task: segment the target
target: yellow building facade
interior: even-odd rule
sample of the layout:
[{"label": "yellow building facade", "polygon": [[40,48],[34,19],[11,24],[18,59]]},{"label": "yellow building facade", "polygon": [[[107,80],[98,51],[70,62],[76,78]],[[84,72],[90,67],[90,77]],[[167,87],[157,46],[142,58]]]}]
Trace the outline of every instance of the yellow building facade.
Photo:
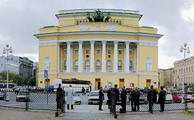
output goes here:
[{"label": "yellow building facade", "polygon": [[151,85],[158,86],[158,41],[162,35],[158,34],[156,28],[144,26],[140,26],[139,22],[142,16],[138,11],[110,9],[78,9],[76,10],[61,10],[56,16],[58,19],[58,24],[55,26],[46,26],[40,29],[40,33],[34,35],[39,39],[39,63],[38,86],[43,87],[45,86],[44,73],[45,68],[49,71],[49,84],[53,84],[58,79],[73,79],[90,81],[93,90],[98,88],[116,84],[120,87],[138,87],[143,88]]},{"label": "yellow building facade", "polygon": [[158,85],[168,87],[174,87],[174,68],[171,68],[167,69],[159,69],[158,72],[159,82],[160,84]]},{"label": "yellow building facade", "polygon": [[180,60],[174,62],[174,86],[179,87],[177,88],[181,88],[185,82],[188,85],[194,84],[194,56],[184,59]]}]

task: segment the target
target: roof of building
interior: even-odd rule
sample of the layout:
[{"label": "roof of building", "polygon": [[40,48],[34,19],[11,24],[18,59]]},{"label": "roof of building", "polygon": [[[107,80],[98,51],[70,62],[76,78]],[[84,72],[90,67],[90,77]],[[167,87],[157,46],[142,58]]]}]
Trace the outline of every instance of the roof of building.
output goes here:
[{"label": "roof of building", "polygon": [[88,14],[89,13],[94,13],[98,10],[102,12],[102,13],[118,16],[134,16],[139,17],[140,20],[142,16],[142,14],[139,14],[139,11],[132,10],[116,9],[72,9],[70,10],[60,10],[58,14],[56,14],[56,16],[57,18],[69,16],[84,16]]}]

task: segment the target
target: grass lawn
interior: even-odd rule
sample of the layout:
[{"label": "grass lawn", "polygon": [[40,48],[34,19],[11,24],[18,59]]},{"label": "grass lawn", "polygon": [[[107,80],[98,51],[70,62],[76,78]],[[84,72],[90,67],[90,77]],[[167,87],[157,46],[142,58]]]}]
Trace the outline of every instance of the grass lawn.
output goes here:
[{"label": "grass lawn", "polygon": [[185,113],[192,116],[194,116],[194,110],[189,110]]}]

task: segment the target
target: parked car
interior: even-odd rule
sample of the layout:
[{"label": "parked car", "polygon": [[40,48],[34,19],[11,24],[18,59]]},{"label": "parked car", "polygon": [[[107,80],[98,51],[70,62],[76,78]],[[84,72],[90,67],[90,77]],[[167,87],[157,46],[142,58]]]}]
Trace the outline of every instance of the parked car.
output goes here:
[{"label": "parked car", "polygon": [[166,98],[165,103],[168,104],[172,104],[173,102],[173,97],[171,93],[167,93],[166,96]]},{"label": "parked car", "polygon": [[173,102],[176,103],[181,103],[182,101],[182,99],[181,95],[177,94],[173,94],[172,96],[173,98]]},{"label": "parked car", "polygon": [[16,101],[19,102],[29,102],[30,100],[28,96],[27,95],[27,91],[19,91],[17,95],[16,96]]},{"label": "parked car", "polygon": [[[186,100],[188,103],[193,102],[194,102],[194,98],[193,98],[192,94],[187,94],[187,96]],[[184,96],[183,97],[184,99]]]},{"label": "parked car", "polygon": [[80,105],[81,104],[81,100],[79,96],[79,94],[75,93],[73,96],[73,100],[75,105]]},{"label": "parked car", "polygon": [[5,96],[6,96],[5,92],[0,92],[0,100],[5,100]]},{"label": "parked car", "polygon": [[88,96],[88,104],[98,104],[99,102],[99,91],[91,91]]},{"label": "parked car", "polygon": [[140,92],[139,103],[140,104],[147,104],[148,103],[146,94],[145,94],[142,92]]}]

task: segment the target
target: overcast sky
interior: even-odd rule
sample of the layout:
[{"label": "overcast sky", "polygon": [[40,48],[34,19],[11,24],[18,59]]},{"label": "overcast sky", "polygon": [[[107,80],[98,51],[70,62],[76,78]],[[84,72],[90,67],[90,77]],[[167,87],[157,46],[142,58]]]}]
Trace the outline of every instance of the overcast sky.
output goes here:
[{"label": "overcast sky", "polygon": [[15,55],[27,56],[33,60],[38,60],[38,40],[32,35],[38,32],[39,28],[48,25],[57,25],[57,20],[55,14],[60,10],[67,9],[90,8],[105,8],[120,9],[139,10],[143,17],[141,21],[141,25],[148,26],[153,26],[159,28],[159,33],[165,35],[159,41],[159,68],[165,68],[172,67],[174,61],[183,58],[183,54],[179,52],[179,48],[184,42],[188,43],[191,49],[191,52],[189,56],[193,56],[194,42],[194,0],[119,0],[57,0],[0,0],[0,52],[3,48],[8,42],[13,48]]}]

